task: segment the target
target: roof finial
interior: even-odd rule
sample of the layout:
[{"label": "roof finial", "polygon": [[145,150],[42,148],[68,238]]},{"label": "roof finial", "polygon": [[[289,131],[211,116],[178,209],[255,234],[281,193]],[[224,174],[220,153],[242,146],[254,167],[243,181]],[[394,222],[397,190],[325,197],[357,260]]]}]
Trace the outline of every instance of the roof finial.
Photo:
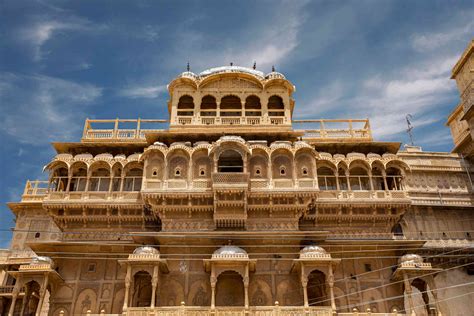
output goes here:
[{"label": "roof finial", "polygon": [[187,66],[187,70],[189,73],[190,69],[190,65],[188,61]]},{"label": "roof finial", "polygon": [[276,66],[272,65],[272,72],[275,72],[275,67]]},{"label": "roof finial", "polygon": [[230,62],[230,66],[233,66],[233,62]]},{"label": "roof finial", "polygon": [[256,67],[256,60],[253,65],[253,68],[255,71]]}]

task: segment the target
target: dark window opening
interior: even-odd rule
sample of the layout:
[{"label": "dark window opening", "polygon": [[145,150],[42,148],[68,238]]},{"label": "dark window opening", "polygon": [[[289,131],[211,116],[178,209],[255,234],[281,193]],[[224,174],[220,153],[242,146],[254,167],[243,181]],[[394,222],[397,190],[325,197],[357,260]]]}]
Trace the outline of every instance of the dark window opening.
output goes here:
[{"label": "dark window opening", "polygon": [[367,263],[365,264],[364,265],[365,271],[367,272],[371,272],[372,270],[371,264]]},{"label": "dark window opening", "polygon": [[36,232],[35,234],[35,238],[40,238],[40,234],[41,236],[40,232]]},{"label": "dark window opening", "polygon": [[274,95],[269,98],[268,105],[268,109],[271,110],[284,110],[284,104],[282,98],[278,96]]},{"label": "dark window opening", "polygon": [[243,172],[243,161],[242,157],[237,151],[231,150],[227,150],[220,155],[218,163],[218,172]]},{"label": "dark window opening", "polygon": [[201,105],[201,110],[208,110],[217,109],[217,105],[216,100],[213,96],[207,95],[202,98]]},{"label": "dark window opening", "polygon": [[88,272],[95,272],[96,270],[96,264],[94,263],[90,263],[88,266]]},{"label": "dark window opening", "polygon": [[220,106],[221,111],[222,110],[241,110],[242,108],[242,104],[240,99],[236,96],[235,96],[229,95],[231,96],[226,96],[222,98]]},{"label": "dark window opening", "polygon": [[194,105],[193,98],[190,96],[184,95],[186,96],[182,96],[179,100],[177,108],[180,110],[183,109],[194,109]]}]

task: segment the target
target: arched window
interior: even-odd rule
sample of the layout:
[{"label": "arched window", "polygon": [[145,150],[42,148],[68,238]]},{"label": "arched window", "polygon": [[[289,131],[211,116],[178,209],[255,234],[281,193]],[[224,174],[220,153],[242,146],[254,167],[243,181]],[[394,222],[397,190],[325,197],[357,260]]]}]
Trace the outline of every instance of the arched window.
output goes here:
[{"label": "arched window", "polygon": [[50,187],[52,191],[66,191],[66,189],[68,181],[68,169],[64,167],[62,167],[55,169],[52,173],[51,178]]},{"label": "arched window", "polygon": [[185,95],[181,97],[180,97],[177,108],[178,108],[178,115],[181,116],[193,116],[194,104],[193,99],[191,96]]},{"label": "arched window", "polygon": [[339,167],[338,172],[338,177],[339,189],[342,190],[348,190],[348,185],[346,173],[347,171],[343,167]]},{"label": "arched window", "polygon": [[350,174],[349,178],[350,186],[351,190],[370,190],[369,178],[366,170],[360,167],[355,167],[351,169],[350,170]]},{"label": "arched window", "polygon": [[374,190],[385,190],[385,186],[382,172],[379,167],[374,167],[372,170],[372,181]]},{"label": "arched window", "polygon": [[142,182],[143,170],[140,168],[134,168],[129,170],[124,178],[124,184],[123,191],[140,191]]},{"label": "arched window", "polygon": [[237,96],[229,95],[230,96],[226,96],[221,99],[220,108],[220,116],[241,116],[242,107],[241,100]]},{"label": "arched window", "polygon": [[336,182],[336,177],[334,174],[333,170],[328,167],[319,167],[317,170],[318,182],[320,190],[335,190],[337,189]]},{"label": "arched window", "polygon": [[389,190],[401,190],[403,189],[402,182],[402,176],[400,170],[397,168],[391,167],[386,170],[386,178],[388,189]]},{"label": "arched window", "polygon": [[392,230],[392,234],[396,237],[403,237],[404,233],[403,235],[403,230],[401,225],[399,224],[401,223],[397,223],[397,224],[393,226]]},{"label": "arched window", "polygon": [[253,95],[250,96],[246,98],[245,107],[245,115],[248,116],[261,116],[261,105],[260,100],[257,96]]},{"label": "arched window", "polygon": [[200,115],[203,116],[216,116],[217,105],[215,97],[214,97],[210,95],[207,95],[202,98],[201,105],[201,110]]},{"label": "arched window", "polygon": [[324,273],[318,270],[314,270],[308,275],[307,292],[308,296],[308,300],[311,306],[329,306],[330,302],[327,300],[326,281],[326,277]]},{"label": "arched window", "polygon": [[241,154],[234,150],[226,150],[219,156],[218,165],[218,172],[243,172],[243,160]]},{"label": "arched window", "polygon": [[271,116],[284,116],[284,104],[282,98],[278,96],[274,95],[269,98],[268,103],[268,115]]},{"label": "arched window", "polygon": [[152,278],[149,273],[144,271],[140,271],[134,275],[134,279],[133,286],[134,284],[134,289],[131,306],[136,307],[149,307],[151,303],[152,293]]},{"label": "arched window", "polygon": [[85,191],[86,189],[87,177],[87,173],[86,168],[81,167],[75,168],[73,167],[72,175],[70,185],[70,191]]},{"label": "arched window", "polygon": [[110,181],[110,173],[108,169],[104,168],[98,168],[92,172],[89,182],[89,191],[98,191],[105,192],[109,191]]}]

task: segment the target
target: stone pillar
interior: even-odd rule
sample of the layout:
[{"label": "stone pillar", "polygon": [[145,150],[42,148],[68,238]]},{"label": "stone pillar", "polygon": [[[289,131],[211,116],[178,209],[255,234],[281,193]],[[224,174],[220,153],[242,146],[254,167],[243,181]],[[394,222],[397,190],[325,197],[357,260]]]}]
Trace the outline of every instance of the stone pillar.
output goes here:
[{"label": "stone pillar", "polygon": [[386,177],[386,173],[383,171],[382,170],[382,174],[385,190],[386,191],[388,191],[389,190]]},{"label": "stone pillar", "polygon": [[301,280],[303,288],[304,300],[304,306],[305,308],[309,307],[308,296],[307,289],[307,285],[308,281],[307,277],[302,277],[302,280]]},{"label": "stone pillar", "polygon": [[211,309],[215,309],[215,289],[217,281],[215,274],[214,268],[212,265],[211,272],[210,282],[211,284]]},{"label": "stone pillar", "polygon": [[72,177],[72,176],[70,173],[68,176],[67,187],[65,188],[65,192],[68,193],[70,192],[70,188]]},{"label": "stone pillar", "polygon": [[328,282],[330,295],[331,303],[331,307],[333,311],[333,313],[336,312],[337,308],[336,307],[334,293],[334,277],[332,265],[331,263],[329,266],[329,271]]},{"label": "stone pillar", "polygon": [[429,287],[434,299],[434,304],[435,302],[437,316],[442,316],[441,310],[439,305],[436,286],[434,281],[434,277],[435,276],[432,275],[428,276],[428,277],[426,281]]},{"label": "stone pillar", "polygon": [[127,265],[127,270],[125,280],[125,291],[124,298],[123,309],[124,313],[127,309],[128,307],[129,294],[131,279],[131,266],[129,265]]},{"label": "stone pillar", "polygon": [[370,170],[368,174],[369,178],[369,182],[370,190],[373,191],[374,191],[373,180],[372,173]]},{"label": "stone pillar", "polygon": [[[335,174],[334,172],[336,184],[336,190],[339,191],[340,191],[339,175],[338,171],[336,170]],[[327,183],[327,180],[326,181]]]},{"label": "stone pillar", "polygon": [[24,313],[26,306],[27,300],[29,299],[30,291],[30,287],[27,285],[25,285],[25,293],[22,300],[22,305],[20,313],[21,316],[25,314]]},{"label": "stone pillar", "polygon": [[245,309],[248,309],[249,307],[249,296],[248,292],[249,282],[249,267],[248,262],[245,268],[245,275],[243,280],[244,284],[244,293]]},{"label": "stone pillar", "polygon": [[157,265],[155,265],[153,270],[152,283],[152,291],[151,304],[151,308],[153,308],[155,307],[156,295],[156,291],[158,283],[159,272],[158,270],[159,266]]},{"label": "stone pillar", "polygon": [[8,314],[8,316],[13,316],[14,314],[15,307],[17,298],[20,290],[20,281],[21,277],[19,276],[15,285],[12,292],[12,298],[10,308]]},{"label": "stone pillar", "polygon": [[43,283],[40,288],[40,295],[38,304],[35,315],[38,316],[40,316],[43,305],[44,299],[46,293],[49,280],[49,274],[46,274],[44,278]]},{"label": "stone pillar", "polygon": [[407,274],[405,273],[403,273],[403,275],[405,290],[406,293],[408,298],[409,308],[409,315],[407,312],[407,315],[414,316],[416,316],[414,308],[414,304],[412,294],[412,290],[410,282]]}]

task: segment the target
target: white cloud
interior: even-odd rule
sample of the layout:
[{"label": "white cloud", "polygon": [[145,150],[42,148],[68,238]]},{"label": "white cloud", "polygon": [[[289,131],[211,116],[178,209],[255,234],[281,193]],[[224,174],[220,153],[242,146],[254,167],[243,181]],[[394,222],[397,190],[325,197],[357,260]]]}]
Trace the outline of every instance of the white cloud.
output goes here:
[{"label": "white cloud", "polygon": [[167,91],[167,89],[166,85],[160,85],[156,86],[150,85],[152,86],[140,86],[128,87],[124,89],[119,92],[119,95],[130,98],[134,99],[139,98],[156,98],[161,94]]},{"label": "white cloud", "polygon": [[67,22],[56,20],[44,20],[33,23],[24,27],[19,33],[21,39],[31,45],[33,52],[33,59],[36,61],[40,61],[44,56],[43,46],[55,35],[63,31],[74,31],[97,30],[101,29],[101,26],[95,26],[94,29],[89,21],[73,17],[70,17]]},{"label": "white cloud", "polygon": [[46,139],[61,141],[68,140],[73,137],[77,137],[81,128],[82,122],[77,121],[77,116],[84,115],[84,107],[93,103],[102,96],[102,89],[90,84],[82,84],[62,79],[45,76],[24,76],[7,73],[0,73],[0,83],[7,83],[9,88],[4,90],[0,95],[2,107],[2,116],[0,120],[0,131],[12,136],[20,142],[30,144],[37,144]]},{"label": "white cloud", "polygon": [[[434,50],[444,46],[448,45],[454,41],[460,40],[464,40],[466,36],[472,36],[474,33],[474,22],[471,21],[465,25],[455,27],[448,30],[444,32],[437,32],[421,34],[416,34],[412,35],[411,40],[412,46],[416,51],[423,52]],[[472,19],[474,12],[471,12],[470,19]]]}]

